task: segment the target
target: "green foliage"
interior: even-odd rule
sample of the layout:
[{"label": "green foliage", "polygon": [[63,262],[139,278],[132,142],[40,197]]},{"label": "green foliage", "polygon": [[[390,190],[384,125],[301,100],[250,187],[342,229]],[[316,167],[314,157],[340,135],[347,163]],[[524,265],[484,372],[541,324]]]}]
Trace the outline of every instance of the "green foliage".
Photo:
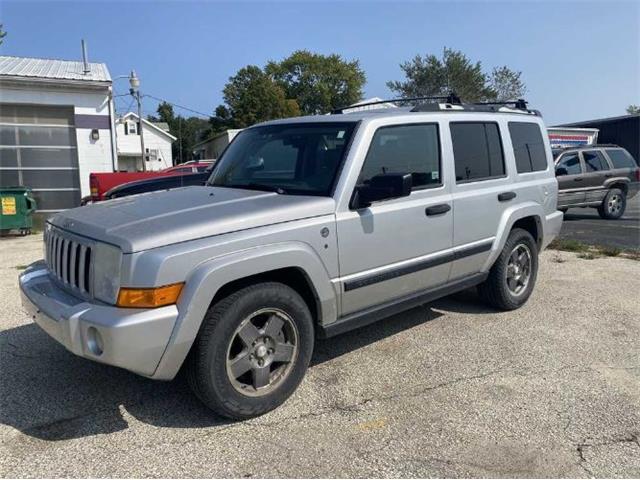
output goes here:
[{"label": "green foliage", "polygon": [[4,25],[0,23],[0,45],[2,45],[4,41],[4,37],[6,37],[7,33],[4,29],[3,26]]},{"label": "green foliage", "polygon": [[505,66],[493,68],[489,81],[489,85],[495,94],[494,99],[497,101],[505,101],[523,98],[526,91],[525,85],[521,78],[521,72],[512,70]]},{"label": "green foliage", "polygon": [[235,76],[231,77],[223,90],[223,97],[227,106],[221,106],[216,109],[216,116],[212,124],[221,123],[230,127],[243,128],[262,121],[299,115],[300,111],[297,103],[286,98],[284,90],[268,75],[257,66],[249,65],[239,70]]},{"label": "green foliage", "polygon": [[429,96],[444,96],[453,91],[465,101],[471,102],[478,101],[515,99],[521,97],[525,90],[525,86],[521,78],[521,72],[515,72],[506,67],[495,68],[490,75],[483,72],[482,65],[479,61],[474,63],[462,52],[444,47],[442,59],[432,54],[422,56],[418,55],[411,60],[400,65],[406,77],[406,81],[387,81],[387,86],[398,95],[404,97]]},{"label": "green foliage", "polygon": [[178,139],[172,143],[172,151],[174,162],[179,163],[187,161],[192,159],[193,146],[207,136],[211,130],[208,120],[196,117],[183,117],[179,115],[175,115],[172,105],[166,102],[161,102],[157,108],[157,116],[149,116],[148,120],[154,122],[166,122],[169,126],[170,133]]},{"label": "green foliage", "polygon": [[303,50],[298,50],[280,62],[269,62],[265,68],[265,72],[284,90],[286,98],[295,99],[303,115],[326,113],[336,108],[352,104],[362,99],[362,89],[366,81],[366,77],[357,60],[347,61],[337,54],[327,55],[318,54]]},{"label": "green foliage", "polygon": [[638,105],[630,104],[626,109],[627,114],[640,114],[640,105]]}]

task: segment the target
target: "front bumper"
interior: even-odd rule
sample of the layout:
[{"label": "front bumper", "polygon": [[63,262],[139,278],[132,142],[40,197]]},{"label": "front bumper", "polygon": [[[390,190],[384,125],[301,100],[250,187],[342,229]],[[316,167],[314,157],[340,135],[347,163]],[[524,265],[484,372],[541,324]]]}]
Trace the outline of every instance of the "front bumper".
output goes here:
[{"label": "front bumper", "polygon": [[30,266],[18,277],[23,307],[34,321],[47,333],[74,354],[91,360],[123,368],[144,376],[152,377],[166,348],[178,316],[178,311],[175,305],[152,309],[127,309],[99,303],[90,302],[72,295],[58,285],[50,275],[44,262],[39,261]]}]

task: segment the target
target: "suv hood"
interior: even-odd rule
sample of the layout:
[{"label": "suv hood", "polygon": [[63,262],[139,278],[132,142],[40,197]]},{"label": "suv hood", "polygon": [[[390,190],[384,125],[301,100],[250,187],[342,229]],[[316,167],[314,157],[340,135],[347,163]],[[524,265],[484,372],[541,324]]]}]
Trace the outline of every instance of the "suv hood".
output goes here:
[{"label": "suv hood", "polygon": [[335,213],[335,203],[332,198],[325,197],[284,195],[271,192],[215,187],[194,186],[166,191],[154,192],[97,203],[65,211],[51,218],[48,223],[68,231],[97,240],[119,246],[125,254],[181,242],[263,226]]}]

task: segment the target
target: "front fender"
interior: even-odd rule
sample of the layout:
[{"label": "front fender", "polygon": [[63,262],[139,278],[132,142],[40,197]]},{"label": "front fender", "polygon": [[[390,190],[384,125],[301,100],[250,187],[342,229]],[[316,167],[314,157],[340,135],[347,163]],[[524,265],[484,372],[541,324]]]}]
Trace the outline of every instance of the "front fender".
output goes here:
[{"label": "front fender", "polygon": [[540,249],[541,245],[540,239],[543,239],[545,235],[545,213],[543,208],[539,203],[531,202],[525,202],[510,207],[505,210],[502,216],[498,227],[496,239],[493,244],[490,254],[483,267],[481,272],[487,272],[491,268],[503,249],[513,225],[520,219],[528,217],[533,217],[536,221],[538,228],[539,236],[536,240]]},{"label": "front fender", "polygon": [[166,350],[153,376],[154,379],[170,380],[175,376],[185,359],[197,335],[204,317],[216,293],[226,284],[253,275],[283,268],[293,267],[301,269],[309,279],[314,289],[320,306],[319,321],[324,324],[334,321],[337,317],[337,297],[326,268],[316,253],[308,244],[300,242],[284,242],[249,249],[215,258],[202,263],[195,268],[188,276],[177,306],[180,313],[176,322]]}]

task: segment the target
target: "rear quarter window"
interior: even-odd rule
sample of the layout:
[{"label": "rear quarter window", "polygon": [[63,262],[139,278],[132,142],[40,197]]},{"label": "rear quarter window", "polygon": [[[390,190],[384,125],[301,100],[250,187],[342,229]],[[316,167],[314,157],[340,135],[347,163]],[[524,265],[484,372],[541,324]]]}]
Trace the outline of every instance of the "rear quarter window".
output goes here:
[{"label": "rear quarter window", "polygon": [[626,150],[620,149],[606,149],[605,151],[609,157],[614,168],[636,168],[637,164],[633,158]]},{"label": "rear quarter window", "polygon": [[518,173],[525,173],[537,171],[542,171],[547,169],[547,160],[543,138],[539,125],[535,123],[521,122],[510,122],[508,124]]}]

